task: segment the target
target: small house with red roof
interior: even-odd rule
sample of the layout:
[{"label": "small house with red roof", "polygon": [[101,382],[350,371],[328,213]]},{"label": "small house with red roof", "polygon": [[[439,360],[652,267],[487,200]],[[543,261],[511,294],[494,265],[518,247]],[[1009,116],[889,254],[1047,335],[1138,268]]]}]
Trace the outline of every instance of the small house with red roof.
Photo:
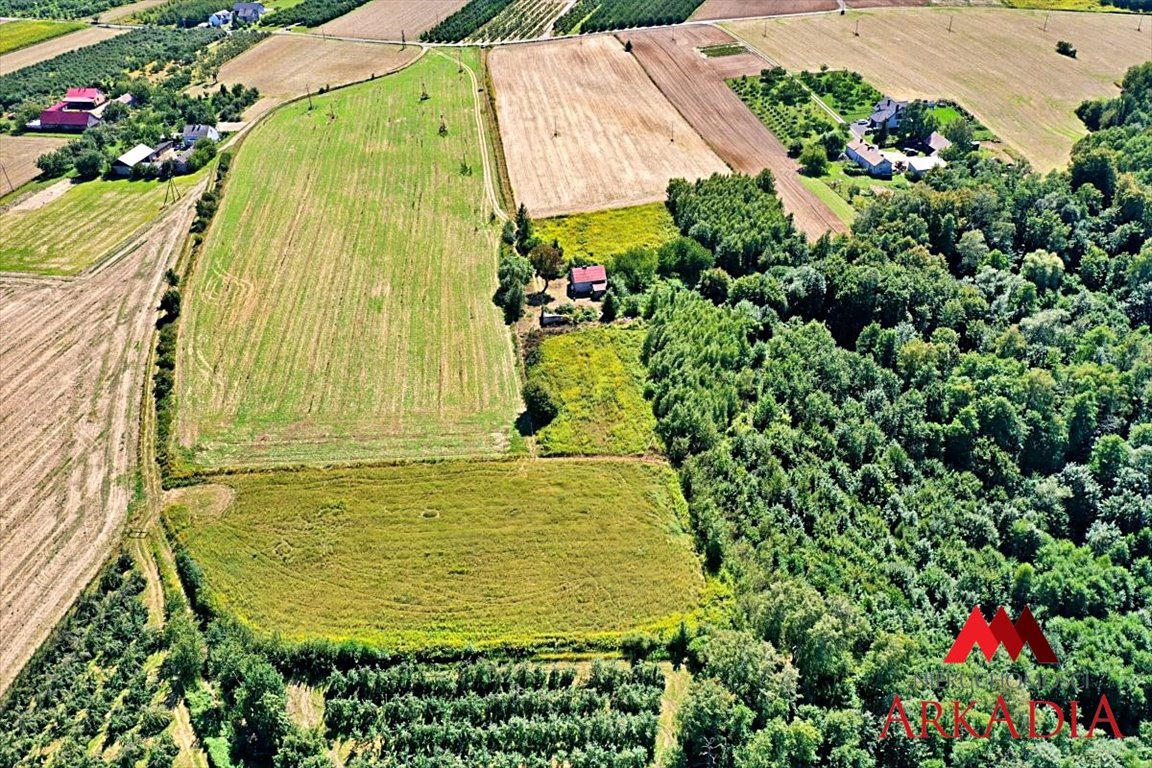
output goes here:
[{"label": "small house with red roof", "polygon": [[96,109],[107,101],[106,95],[99,88],[69,88],[62,102],[67,110],[73,110],[88,111]]},{"label": "small house with red roof", "polygon": [[583,267],[574,267],[570,270],[568,291],[571,298],[588,297],[597,300],[601,298],[607,290],[607,278],[605,266],[600,265],[592,265]]}]

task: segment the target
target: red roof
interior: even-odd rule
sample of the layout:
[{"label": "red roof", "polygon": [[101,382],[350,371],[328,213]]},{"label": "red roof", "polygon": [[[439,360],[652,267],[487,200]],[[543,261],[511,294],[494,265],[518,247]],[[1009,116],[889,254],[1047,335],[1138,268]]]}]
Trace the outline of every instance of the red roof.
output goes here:
[{"label": "red roof", "polygon": [[90,113],[81,111],[67,111],[63,108],[66,106],[65,102],[60,102],[41,112],[40,119],[42,128],[50,125],[76,127],[86,127],[89,123]]},{"label": "red roof", "polygon": [[573,283],[604,283],[607,279],[605,267],[601,265],[593,265],[585,267],[575,267],[571,269],[570,281]]},{"label": "red roof", "polygon": [[67,88],[65,99],[78,99],[96,101],[103,99],[105,95],[97,88]]}]

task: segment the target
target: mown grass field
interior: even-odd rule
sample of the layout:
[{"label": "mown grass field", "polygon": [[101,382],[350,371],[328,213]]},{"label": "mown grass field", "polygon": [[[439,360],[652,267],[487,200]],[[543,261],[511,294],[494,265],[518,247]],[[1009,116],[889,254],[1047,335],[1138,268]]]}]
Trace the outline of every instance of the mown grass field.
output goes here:
[{"label": "mown grass field", "polygon": [[7,53],[30,45],[48,40],[82,28],[84,24],[77,22],[62,22],[35,20],[13,20],[0,25],[0,54]]},{"label": "mown grass field", "polygon": [[[490,297],[495,288],[497,225],[490,223],[470,80],[453,59],[434,55],[395,75],[312,99],[288,105],[260,124],[239,149],[222,203],[188,289],[185,323],[181,329],[178,434],[194,463],[211,466],[319,462],[400,457],[496,454],[508,450],[520,403],[511,340]],[[467,51],[464,63],[477,64],[476,52]],[[439,135],[442,115],[447,135]]]},{"label": "mown grass field", "polygon": [[527,460],[441,463],[323,471],[272,472],[221,477],[228,487],[213,495],[213,486],[183,490],[165,512],[179,539],[203,569],[210,589],[221,605],[261,632],[277,632],[289,639],[349,639],[404,650],[438,647],[610,643],[631,630],[669,628],[697,607],[705,583],[689,536],[681,526],[687,511],[674,473],[664,465],[616,460]]},{"label": "mown grass field", "polygon": [[[158,216],[163,210],[166,184],[157,181],[96,180],[70,186],[57,198],[55,185],[40,190],[32,196],[0,213],[0,271],[27,272],[44,275],[74,275],[89,267]],[[186,189],[201,177],[197,175],[176,179],[176,186]],[[41,205],[35,199],[41,195],[56,198]]]},{"label": "mown grass field", "polygon": [[679,234],[670,214],[663,203],[652,204],[544,219],[535,222],[536,232],[542,241],[550,242],[555,238],[563,248],[566,257],[586,259],[599,263],[609,263],[611,256],[636,247],[656,248],[672,240]]},{"label": "mown grass field", "polygon": [[640,358],[645,330],[614,327],[603,327],[545,337],[530,358],[529,378],[545,386],[559,406],[558,416],[536,433],[540,452],[551,455],[631,455],[656,453],[660,450],[651,405],[643,396],[645,370]]}]

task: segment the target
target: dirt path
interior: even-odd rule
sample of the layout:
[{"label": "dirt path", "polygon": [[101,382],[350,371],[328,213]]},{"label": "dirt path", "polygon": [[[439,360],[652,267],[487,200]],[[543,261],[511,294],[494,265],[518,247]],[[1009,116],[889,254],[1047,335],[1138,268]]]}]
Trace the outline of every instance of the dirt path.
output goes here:
[{"label": "dirt path", "polygon": [[0,447],[0,638],[0,692],[8,685],[106,559],[119,536],[132,493],[142,389],[164,271],[175,258],[193,217],[199,188],[182,199],[122,255],[75,279],[59,280],[0,275],[0,433],[6,437]]}]

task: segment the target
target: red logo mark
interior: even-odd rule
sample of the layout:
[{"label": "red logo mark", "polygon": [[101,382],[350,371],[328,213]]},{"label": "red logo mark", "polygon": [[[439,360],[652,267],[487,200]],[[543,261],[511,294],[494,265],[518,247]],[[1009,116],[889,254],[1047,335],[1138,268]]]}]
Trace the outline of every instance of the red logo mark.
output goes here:
[{"label": "red logo mark", "polygon": [[1002,644],[1012,661],[1016,661],[1025,645],[1030,648],[1037,663],[1052,664],[1058,663],[1056,656],[1027,605],[1014,624],[1003,607],[999,607],[991,622],[987,622],[978,606],[974,606],[971,613],[944,661],[948,664],[964,663],[974,647],[978,647],[989,662]]}]

